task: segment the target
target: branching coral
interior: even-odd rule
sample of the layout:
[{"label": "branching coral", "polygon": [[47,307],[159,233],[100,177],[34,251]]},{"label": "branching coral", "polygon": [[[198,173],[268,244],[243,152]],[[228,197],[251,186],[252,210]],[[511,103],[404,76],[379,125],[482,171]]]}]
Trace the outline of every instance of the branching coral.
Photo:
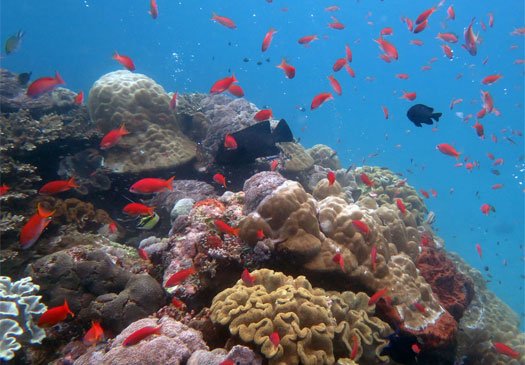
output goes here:
[{"label": "branching coral", "polygon": [[39,290],[39,286],[32,283],[32,277],[27,277],[19,280],[13,283],[10,277],[0,276],[0,359],[5,361],[10,360],[15,356],[15,352],[19,350],[23,344],[39,344],[45,337],[45,331],[36,325],[36,319],[48,309],[44,304],[40,303],[41,296],[34,295]]}]

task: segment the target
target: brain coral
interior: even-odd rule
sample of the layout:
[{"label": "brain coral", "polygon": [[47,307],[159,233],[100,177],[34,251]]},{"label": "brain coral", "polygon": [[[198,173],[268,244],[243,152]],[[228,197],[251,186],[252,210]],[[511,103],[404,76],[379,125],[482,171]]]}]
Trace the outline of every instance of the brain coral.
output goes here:
[{"label": "brain coral", "polygon": [[[234,287],[224,290],[215,297],[210,309],[212,321],[228,326],[231,333],[247,343],[253,343],[259,347],[262,354],[269,360],[269,364],[289,365],[298,364],[334,364],[336,360],[334,354],[334,343],[339,346],[346,347],[346,354],[353,335],[357,335],[359,343],[367,347],[361,348],[356,358],[361,357],[365,351],[368,357],[378,356],[386,342],[382,338],[390,332],[388,325],[376,318],[368,318],[369,309],[365,309],[369,298],[363,293],[356,295],[349,293],[326,292],[319,288],[313,288],[303,275],[296,278],[266,269],[251,272],[255,280],[255,285],[248,287],[240,279]],[[268,337],[275,331],[279,332],[280,340],[279,346],[274,346]],[[378,357],[379,361],[385,360]]]},{"label": "brain coral", "polygon": [[181,132],[175,116],[169,109],[170,98],[163,88],[153,80],[144,75],[122,70],[106,74],[96,81],[90,90],[88,106],[90,117],[104,133],[116,128],[124,122],[127,129],[130,133],[115,147],[107,151],[105,166],[115,172],[138,172],[161,168],[175,167],[190,161],[195,157],[195,144],[191,141]]},{"label": "brain coral", "polygon": [[38,327],[34,321],[43,313],[47,310],[46,306],[40,302],[41,296],[33,295],[39,290],[39,286],[32,283],[32,277],[27,277],[12,283],[10,277],[0,276],[0,359],[6,361],[12,359],[17,351],[22,347],[22,344],[39,344],[44,339],[46,335],[44,330]]}]

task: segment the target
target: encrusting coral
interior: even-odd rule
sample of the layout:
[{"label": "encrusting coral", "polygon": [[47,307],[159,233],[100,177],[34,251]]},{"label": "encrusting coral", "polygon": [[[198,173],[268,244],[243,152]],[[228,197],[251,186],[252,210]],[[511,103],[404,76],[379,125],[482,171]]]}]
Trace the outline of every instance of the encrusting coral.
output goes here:
[{"label": "encrusting coral", "polygon": [[[215,297],[210,308],[212,321],[229,327],[230,333],[245,343],[252,343],[259,347],[261,352],[269,361],[269,365],[320,364],[334,364],[336,360],[334,356],[334,344],[345,347],[348,354],[353,343],[351,339],[356,334],[359,346],[363,348],[356,355],[356,359],[365,356],[369,358],[377,357],[378,363],[387,359],[379,355],[388,341],[384,339],[391,331],[388,325],[377,318],[369,318],[374,309],[368,307],[368,296],[363,294],[327,292],[319,288],[313,288],[303,275],[295,278],[272,270],[262,269],[251,272],[255,285],[250,286],[240,280],[231,288],[224,290]],[[280,342],[277,346],[272,343],[269,336],[275,332],[279,334]]]},{"label": "encrusting coral", "polygon": [[12,282],[10,277],[0,276],[0,359],[6,361],[13,359],[15,352],[19,350],[23,345],[30,344],[39,344],[46,336],[45,331],[36,325],[36,321],[40,315],[46,311],[47,307],[42,303],[40,303],[41,296],[35,295],[39,291],[39,286],[34,284],[31,277],[26,277],[15,282]]}]

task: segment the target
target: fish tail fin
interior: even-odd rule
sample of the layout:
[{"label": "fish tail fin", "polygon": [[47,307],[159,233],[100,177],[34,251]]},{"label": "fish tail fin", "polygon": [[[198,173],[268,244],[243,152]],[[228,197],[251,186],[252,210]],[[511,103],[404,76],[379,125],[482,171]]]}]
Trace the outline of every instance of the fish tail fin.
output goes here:
[{"label": "fish tail fin", "polygon": [[71,315],[73,317],[76,315],[70,310],[67,300],[68,299],[64,299],[64,303],[63,305],[67,313]]},{"label": "fish tail fin", "polygon": [[293,140],[293,135],[287,123],[284,119],[281,119],[275,128],[272,133],[275,142],[292,142]]},{"label": "fish tail fin", "polygon": [[72,177],[68,180],[68,186],[72,188],[77,188],[81,187],[75,182],[75,178],[74,176]]},{"label": "fish tail fin", "polygon": [[55,212],[55,210],[51,211],[45,209],[41,204],[42,203],[38,203],[37,207],[38,215],[42,218],[48,218],[52,216]]},{"label": "fish tail fin", "polygon": [[122,123],[119,130],[120,130],[120,134],[122,135],[126,135],[130,133],[125,127],[125,123]]},{"label": "fish tail fin", "polygon": [[158,335],[162,334],[161,333],[162,325],[160,324],[156,327],[155,328],[154,333]]},{"label": "fish tail fin", "polygon": [[65,84],[65,83],[61,76],[58,72],[59,71],[55,71],[55,79],[58,84]]},{"label": "fish tail fin", "polygon": [[117,51],[115,50],[113,55],[112,58],[116,60],[117,58],[118,60],[119,55]]},{"label": "fish tail fin", "polygon": [[431,118],[435,120],[436,122],[440,120],[439,119],[442,115],[442,113],[438,113],[440,112],[436,113],[433,113],[431,116]]},{"label": "fish tail fin", "polygon": [[235,236],[237,237],[239,236],[240,228],[233,228],[231,233]]},{"label": "fish tail fin", "polygon": [[214,12],[212,12],[212,18],[210,19],[215,20],[217,19],[217,14]]},{"label": "fish tail fin", "polygon": [[173,191],[173,181],[175,177],[175,176],[170,177],[167,181],[166,179],[166,186],[169,190]]}]

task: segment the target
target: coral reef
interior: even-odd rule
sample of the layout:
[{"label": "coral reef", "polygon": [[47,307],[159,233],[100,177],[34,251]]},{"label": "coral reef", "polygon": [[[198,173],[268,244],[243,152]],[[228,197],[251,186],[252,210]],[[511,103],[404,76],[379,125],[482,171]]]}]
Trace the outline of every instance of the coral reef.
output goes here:
[{"label": "coral reef", "polygon": [[326,145],[321,144],[317,144],[312,147],[306,150],[306,151],[314,161],[314,164],[321,166],[328,169],[335,170],[341,169],[341,165],[336,151]]},{"label": "coral reef", "polygon": [[196,145],[181,132],[176,117],[169,108],[169,97],[162,87],[144,75],[121,70],[105,74],[95,82],[90,91],[88,106],[90,117],[100,130],[104,133],[117,128],[124,122],[129,133],[117,146],[110,149],[106,152],[105,167],[115,173],[142,172],[165,168],[173,168],[184,164],[195,158]]},{"label": "coral reef", "polygon": [[[78,358],[74,363],[76,365],[87,365],[95,363],[118,365],[140,365],[144,364],[159,365],[173,365],[186,364],[191,355],[198,350],[207,350],[208,348],[199,332],[194,330],[183,324],[168,317],[164,317],[159,320],[148,318],[143,318],[132,323],[123,330],[114,340],[109,347],[108,352],[98,351],[89,353]],[[136,331],[147,326],[157,326],[161,325],[161,331],[159,335],[151,335],[132,346],[123,346],[122,343],[127,337]]]},{"label": "coral reef", "polygon": [[195,201],[199,201],[208,198],[214,198],[217,196],[214,187],[204,182],[195,180],[179,180],[175,179],[173,182],[173,191],[164,191],[160,192],[147,202],[149,205],[164,209],[167,213],[171,213],[173,208],[178,201],[184,198],[190,198]]},{"label": "coral reef", "polygon": [[284,164],[283,169],[285,172],[294,173],[304,172],[309,170],[313,167],[314,163],[314,159],[309,155],[302,145],[294,142],[281,142],[283,143],[278,143],[278,147],[282,150],[284,157]]},{"label": "coral reef", "polygon": [[[356,355],[358,359],[366,352],[368,358],[377,356],[380,362],[386,360],[379,355],[387,340],[381,339],[390,333],[388,325],[377,318],[369,319],[368,296],[361,292],[357,297],[352,293],[344,293],[340,296],[332,292],[330,298],[323,289],[313,288],[304,276],[293,278],[272,270],[262,269],[250,273],[254,278],[254,286],[248,286],[240,279],[234,287],[224,290],[215,297],[210,308],[212,321],[229,326],[230,333],[245,343],[252,343],[258,346],[262,354],[269,360],[269,364],[335,364],[334,349],[334,338],[337,331],[340,343],[350,346],[350,338],[357,334],[359,343],[366,348]],[[269,337],[275,330],[279,334],[280,344],[275,347]],[[335,316],[332,312],[331,305],[334,309]]]},{"label": "coral reef", "polygon": [[223,349],[214,349],[213,351],[199,350],[195,351],[188,360],[187,365],[220,365],[221,362],[225,360],[231,360],[237,365],[262,365],[262,360],[261,356],[255,353],[249,348],[244,346],[236,345],[228,352]]},{"label": "coral reef", "polygon": [[110,251],[105,252],[95,246],[74,246],[74,247],[45,256],[37,260],[28,267],[27,271],[40,286],[42,295],[48,305],[53,306],[60,305],[63,298],[67,298],[71,309],[75,312],[78,320],[88,323],[95,318],[101,319],[102,327],[114,333],[121,331],[125,326],[158,310],[164,303],[164,293],[157,281],[147,274],[133,274],[127,269],[121,267],[114,262],[121,263],[125,260],[110,257]]},{"label": "coral reef", "polygon": [[4,361],[11,360],[15,356],[15,352],[19,350],[23,345],[34,344],[40,344],[46,335],[44,330],[40,328],[36,325],[36,321],[39,316],[47,310],[46,306],[40,302],[41,296],[35,295],[39,291],[39,286],[32,283],[32,277],[26,277],[15,282],[12,282],[10,277],[0,276],[0,359]]}]

